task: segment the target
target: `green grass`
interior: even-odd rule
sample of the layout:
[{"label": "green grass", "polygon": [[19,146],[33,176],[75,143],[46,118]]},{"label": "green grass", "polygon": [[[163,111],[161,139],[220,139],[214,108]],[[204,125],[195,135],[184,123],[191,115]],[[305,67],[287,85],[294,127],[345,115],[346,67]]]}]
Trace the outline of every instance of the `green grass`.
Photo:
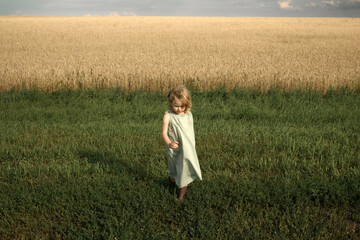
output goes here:
[{"label": "green grass", "polygon": [[13,91],[0,93],[0,239],[11,239],[221,239],[360,239],[360,102],[359,91],[334,90],[326,93],[293,91],[288,93],[273,91],[263,93],[247,90],[226,91],[222,89],[207,91],[192,91],[197,150],[204,180],[191,183],[184,202],[181,206],[176,200],[176,191],[168,182],[166,176],[166,162],[161,134],[162,117],[167,108],[165,94],[157,93],[136,92],[127,94],[117,88],[112,90],[60,91],[50,93],[33,90]]}]

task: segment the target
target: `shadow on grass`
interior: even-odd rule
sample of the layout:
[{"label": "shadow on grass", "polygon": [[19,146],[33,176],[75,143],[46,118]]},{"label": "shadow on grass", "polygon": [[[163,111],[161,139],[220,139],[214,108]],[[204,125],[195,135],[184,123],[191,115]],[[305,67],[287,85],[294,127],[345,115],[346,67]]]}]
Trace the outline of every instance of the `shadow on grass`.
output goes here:
[{"label": "shadow on grass", "polygon": [[174,194],[176,188],[175,184],[171,183],[167,176],[164,173],[164,177],[159,177],[152,174],[150,170],[151,168],[149,161],[142,161],[142,162],[119,158],[111,154],[107,154],[100,151],[88,150],[82,150],[78,152],[81,159],[86,159],[88,163],[93,164],[98,164],[102,168],[107,170],[110,174],[118,176],[123,176],[125,175],[133,180],[138,181],[146,185],[152,182],[156,185],[167,190],[170,194]]}]

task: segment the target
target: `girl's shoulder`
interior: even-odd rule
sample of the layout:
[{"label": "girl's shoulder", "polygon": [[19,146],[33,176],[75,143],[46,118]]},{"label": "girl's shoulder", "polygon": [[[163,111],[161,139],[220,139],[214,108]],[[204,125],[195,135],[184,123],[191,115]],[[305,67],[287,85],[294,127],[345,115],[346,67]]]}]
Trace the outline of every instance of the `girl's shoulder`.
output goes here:
[{"label": "girl's shoulder", "polygon": [[165,111],[165,115],[170,115],[174,117],[191,117],[191,119],[193,115],[192,115],[191,111],[188,111],[184,114],[180,114],[180,115],[175,113],[173,110],[169,109],[170,110]]}]

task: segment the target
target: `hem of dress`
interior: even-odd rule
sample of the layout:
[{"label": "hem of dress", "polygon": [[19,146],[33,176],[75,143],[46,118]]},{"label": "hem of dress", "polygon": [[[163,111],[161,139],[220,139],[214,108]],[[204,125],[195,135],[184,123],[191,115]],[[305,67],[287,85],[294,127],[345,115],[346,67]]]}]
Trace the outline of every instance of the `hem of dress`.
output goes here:
[{"label": "hem of dress", "polygon": [[185,187],[197,179],[201,180],[203,180],[198,177],[195,178],[193,178],[187,181],[181,186],[179,186],[179,185],[176,181],[176,185],[179,187],[177,188],[181,188]]}]

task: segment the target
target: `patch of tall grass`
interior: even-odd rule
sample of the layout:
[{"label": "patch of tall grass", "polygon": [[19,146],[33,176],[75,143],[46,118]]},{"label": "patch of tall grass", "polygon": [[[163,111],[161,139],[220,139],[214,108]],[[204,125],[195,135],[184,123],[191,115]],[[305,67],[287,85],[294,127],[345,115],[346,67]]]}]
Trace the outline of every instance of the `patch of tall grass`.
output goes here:
[{"label": "patch of tall grass", "polygon": [[142,90],[166,92],[171,86],[186,84],[190,80],[199,88],[204,90],[224,85],[227,89],[240,88],[255,88],[264,92],[276,87],[285,91],[312,88],[322,92],[338,86],[356,90],[360,84],[360,48],[360,19],[334,18],[283,18],[165,17],[0,17],[0,53],[0,91],[7,91],[12,89],[35,88],[50,91],[65,89],[111,88],[120,87],[129,91]]}]

